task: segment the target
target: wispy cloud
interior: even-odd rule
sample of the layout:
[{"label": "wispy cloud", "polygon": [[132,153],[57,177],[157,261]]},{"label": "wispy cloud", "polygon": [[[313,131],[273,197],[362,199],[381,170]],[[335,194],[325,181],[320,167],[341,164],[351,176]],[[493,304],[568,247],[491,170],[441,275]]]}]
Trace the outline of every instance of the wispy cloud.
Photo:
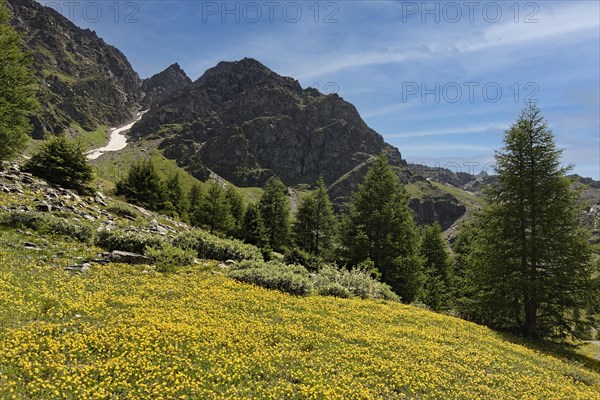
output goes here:
[{"label": "wispy cloud", "polygon": [[466,134],[471,133],[498,132],[502,132],[510,126],[510,123],[491,123],[465,127],[456,127],[441,129],[435,129],[412,132],[384,134],[385,138],[405,138],[422,137]]}]

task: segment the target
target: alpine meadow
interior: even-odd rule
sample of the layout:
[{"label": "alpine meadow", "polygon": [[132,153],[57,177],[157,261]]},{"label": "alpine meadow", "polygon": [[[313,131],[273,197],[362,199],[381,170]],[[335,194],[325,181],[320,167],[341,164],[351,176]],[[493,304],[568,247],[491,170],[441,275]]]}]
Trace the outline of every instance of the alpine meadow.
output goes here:
[{"label": "alpine meadow", "polygon": [[305,2],[179,1],[128,2],[0,0],[0,399],[600,399],[600,4],[588,1],[516,2],[358,1]]}]

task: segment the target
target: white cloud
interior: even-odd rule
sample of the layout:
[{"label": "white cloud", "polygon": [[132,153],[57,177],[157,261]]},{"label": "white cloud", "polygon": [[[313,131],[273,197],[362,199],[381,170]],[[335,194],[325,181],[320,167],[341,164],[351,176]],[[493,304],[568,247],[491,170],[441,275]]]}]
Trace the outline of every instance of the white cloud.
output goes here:
[{"label": "white cloud", "polygon": [[510,123],[489,123],[485,124],[465,127],[457,127],[442,129],[435,129],[403,133],[384,134],[384,138],[399,138],[422,137],[446,135],[450,135],[470,133],[498,132],[502,132],[510,126]]}]

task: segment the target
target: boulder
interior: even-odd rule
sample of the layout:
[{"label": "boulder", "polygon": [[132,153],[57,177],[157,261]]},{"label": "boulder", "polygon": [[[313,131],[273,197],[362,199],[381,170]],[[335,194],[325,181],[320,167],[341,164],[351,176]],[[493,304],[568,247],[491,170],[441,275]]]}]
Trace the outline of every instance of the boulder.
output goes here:
[{"label": "boulder", "polygon": [[143,264],[147,265],[153,263],[153,259],[149,257],[139,254],[121,251],[116,250],[109,254],[109,260],[114,263],[137,264]]}]

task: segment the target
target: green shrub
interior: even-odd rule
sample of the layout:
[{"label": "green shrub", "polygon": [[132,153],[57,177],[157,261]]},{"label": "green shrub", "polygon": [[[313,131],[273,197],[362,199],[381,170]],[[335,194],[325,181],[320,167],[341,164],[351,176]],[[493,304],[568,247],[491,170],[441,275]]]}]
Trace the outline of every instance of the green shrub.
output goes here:
[{"label": "green shrub", "polygon": [[14,228],[31,229],[41,233],[54,234],[72,237],[81,242],[90,242],[94,236],[94,232],[91,226],[85,223],[58,218],[50,214],[28,211],[24,212],[16,211],[0,212],[0,225],[7,227]]},{"label": "green shrub", "polygon": [[129,217],[135,219],[141,216],[141,213],[129,204],[122,202],[115,201],[113,204],[107,207],[107,211],[121,217]]},{"label": "green shrub", "polygon": [[342,298],[348,298],[352,297],[352,293],[345,287],[338,283],[334,282],[327,285],[322,286],[317,289],[318,294],[324,296],[332,296]]},{"label": "green shrub", "polygon": [[321,258],[311,254],[296,247],[294,247],[285,251],[284,260],[285,264],[298,264],[302,265],[311,271],[317,271],[323,262]]},{"label": "green shrub", "polygon": [[398,301],[401,299],[391,289],[388,285],[378,281],[372,277],[370,271],[366,269],[357,267],[351,270],[341,269],[328,265],[324,265],[317,273],[311,275],[313,281],[318,293],[324,292],[330,295],[334,295],[337,289],[341,294],[345,295],[345,291],[339,290],[339,287],[345,288],[350,294],[363,298],[372,298]]},{"label": "green shrub", "polygon": [[86,158],[84,145],[80,141],[74,142],[69,140],[64,134],[51,139],[44,144],[39,151],[29,160],[25,164],[24,169],[41,178],[66,188],[77,190],[80,193],[90,194],[94,191],[87,185],[93,178],[93,171]]},{"label": "green shrub", "polygon": [[206,232],[198,231],[184,232],[179,234],[173,241],[173,245],[185,249],[191,249],[195,250],[199,258],[210,259],[225,261],[229,259],[237,261],[246,260],[253,260],[262,261],[263,257],[260,249],[237,240],[225,239],[212,235]]},{"label": "green shrub", "polygon": [[261,267],[256,268],[238,269],[230,272],[230,276],[235,279],[244,282],[251,283],[269,289],[277,290],[299,296],[310,294],[313,290],[313,285],[308,276],[295,272],[293,268],[286,268],[289,266],[273,264],[271,265],[263,263]]},{"label": "green shrub", "polygon": [[231,266],[230,269],[235,270],[249,269],[264,268],[274,270],[283,271],[281,270],[292,272],[299,275],[306,277],[310,276],[309,272],[304,266],[296,264],[286,264],[281,262],[273,261],[266,262],[257,260],[244,260],[240,262]]},{"label": "green shrub", "polygon": [[96,238],[96,244],[101,247],[109,251],[117,250],[131,252],[140,254],[144,254],[147,247],[154,248],[159,248],[167,241],[162,237],[149,234],[130,231],[124,231],[120,230],[112,231],[104,230],[99,232]]},{"label": "green shrub", "polygon": [[177,266],[184,266],[192,264],[195,259],[195,253],[191,250],[187,250],[174,246],[169,243],[162,243],[156,247],[147,247],[145,251],[146,255],[154,259],[157,271],[167,273],[174,272]]}]

